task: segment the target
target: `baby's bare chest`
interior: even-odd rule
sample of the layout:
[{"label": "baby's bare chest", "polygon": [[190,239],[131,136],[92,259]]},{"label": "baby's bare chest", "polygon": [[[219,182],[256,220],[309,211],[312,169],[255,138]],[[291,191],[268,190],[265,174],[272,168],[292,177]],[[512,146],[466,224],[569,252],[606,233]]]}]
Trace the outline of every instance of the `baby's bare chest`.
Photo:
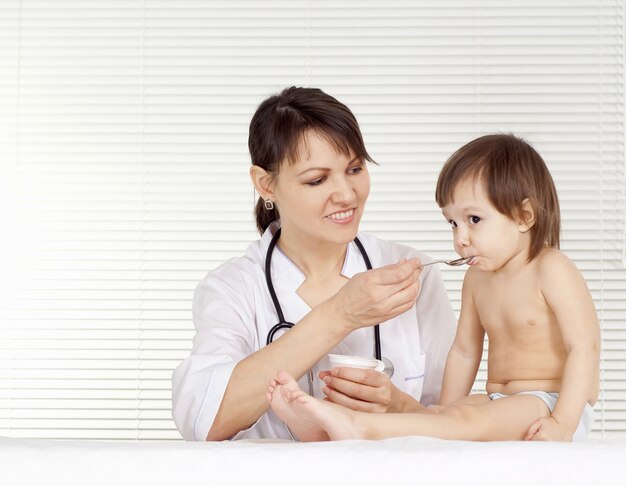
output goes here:
[{"label": "baby's bare chest", "polygon": [[481,323],[491,340],[498,337],[505,337],[523,339],[533,339],[546,333],[550,333],[556,324],[554,317],[541,291],[538,281],[532,278],[519,276],[521,277],[505,282],[495,280],[482,282],[473,292],[474,301]]}]

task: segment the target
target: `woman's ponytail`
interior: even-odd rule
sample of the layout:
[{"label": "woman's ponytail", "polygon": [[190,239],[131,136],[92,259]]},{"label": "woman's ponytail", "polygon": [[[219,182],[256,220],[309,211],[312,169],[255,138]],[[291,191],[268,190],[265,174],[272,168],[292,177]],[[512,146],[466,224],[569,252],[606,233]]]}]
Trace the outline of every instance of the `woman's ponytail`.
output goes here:
[{"label": "woman's ponytail", "polygon": [[272,222],[280,219],[279,213],[275,204],[274,208],[270,210],[266,209],[265,205],[265,201],[259,196],[255,209],[255,216],[257,228],[262,235]]}]

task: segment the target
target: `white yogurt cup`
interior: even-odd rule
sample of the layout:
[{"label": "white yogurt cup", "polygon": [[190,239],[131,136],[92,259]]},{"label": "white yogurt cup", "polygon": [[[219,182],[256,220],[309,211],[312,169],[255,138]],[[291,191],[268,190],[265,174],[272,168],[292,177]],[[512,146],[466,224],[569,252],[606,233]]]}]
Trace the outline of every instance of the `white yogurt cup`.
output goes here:
[{"label": "white yogurt cup", "polygon": [[366,369],[373,369],[379,372],[383,372],[385,366],[383,362],[372,357],[367,357],[351,356],[335,354],[328,354],[329,362],[330,360],[331,367],[348,367]]}]

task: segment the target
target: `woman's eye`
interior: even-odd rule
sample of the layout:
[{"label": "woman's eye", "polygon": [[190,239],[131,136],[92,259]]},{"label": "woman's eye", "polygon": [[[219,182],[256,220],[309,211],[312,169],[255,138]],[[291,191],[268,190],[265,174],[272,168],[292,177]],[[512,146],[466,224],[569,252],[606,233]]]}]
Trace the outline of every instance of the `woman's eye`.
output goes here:
[{"label": "woman's eye", "polygon": [[470,224],[477,224],[481,219],[480,217],[476,216],[470,216],[469,220]]},{"label": "woman's eye", "polygon": [[351,174],[356,174],[360,173],[363,169],[363,167],[361,166],[357,166],[349,169],[348,172]]},{"label": "woman's eye", "polygon": [[322,177],[309,182],[305,183],[310,186],[316,186],[321,184],[325,179],[326,178]]}]

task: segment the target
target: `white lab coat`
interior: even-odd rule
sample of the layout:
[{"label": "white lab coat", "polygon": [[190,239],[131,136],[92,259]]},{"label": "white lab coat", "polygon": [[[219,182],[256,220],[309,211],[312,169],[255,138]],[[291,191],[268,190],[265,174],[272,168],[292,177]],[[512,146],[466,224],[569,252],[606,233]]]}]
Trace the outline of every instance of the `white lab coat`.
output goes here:
[{"label": "white lab coat", "polygon": [[[197,286],[193,300],[193,317],[196,333],[191,354],[174,371],[172,380],[173,418],[180,433],[187,440],[204,441],[216,415],[232,372],[238,362],[264,346],[269,330],[279,321],[266,284],[264,270],[267,249],[277,224],[273,224],[261,238],[249,246],[245,256],[231,259],[208,274]],[[426,266],[420,275],[421,289],[416,305],[406,312],[380,325],[382,355],[393,362],[395,369],[392,381],[398,388],[410,394],[426,405],[436,403],[439,397],[445,360],[455,335],[456,321],[438,267]],[[272,257],[272,274],[274,287],[287,321],[297,323],[311,310],[296,292],[306,277],[277,246]],[[358,234],[374,268],[397,262],[403,258],[419,257],[422,262],[431,261],[429,257],[407,246],[391,243],[366,234]],[[236,434],[233,438],[290,438],[286,426],[269,410],[251,427]],[[328,353],[364,356],[373,356],[373,327],[357,329]],[[341,274],[349,278],[367,268],[356,244],[350,243]],[[326,356],[314,368],[314,395],[323,397],[317,371],[330,369]],[[308,390],[307,374],[299,382],[303,390]]]}]

